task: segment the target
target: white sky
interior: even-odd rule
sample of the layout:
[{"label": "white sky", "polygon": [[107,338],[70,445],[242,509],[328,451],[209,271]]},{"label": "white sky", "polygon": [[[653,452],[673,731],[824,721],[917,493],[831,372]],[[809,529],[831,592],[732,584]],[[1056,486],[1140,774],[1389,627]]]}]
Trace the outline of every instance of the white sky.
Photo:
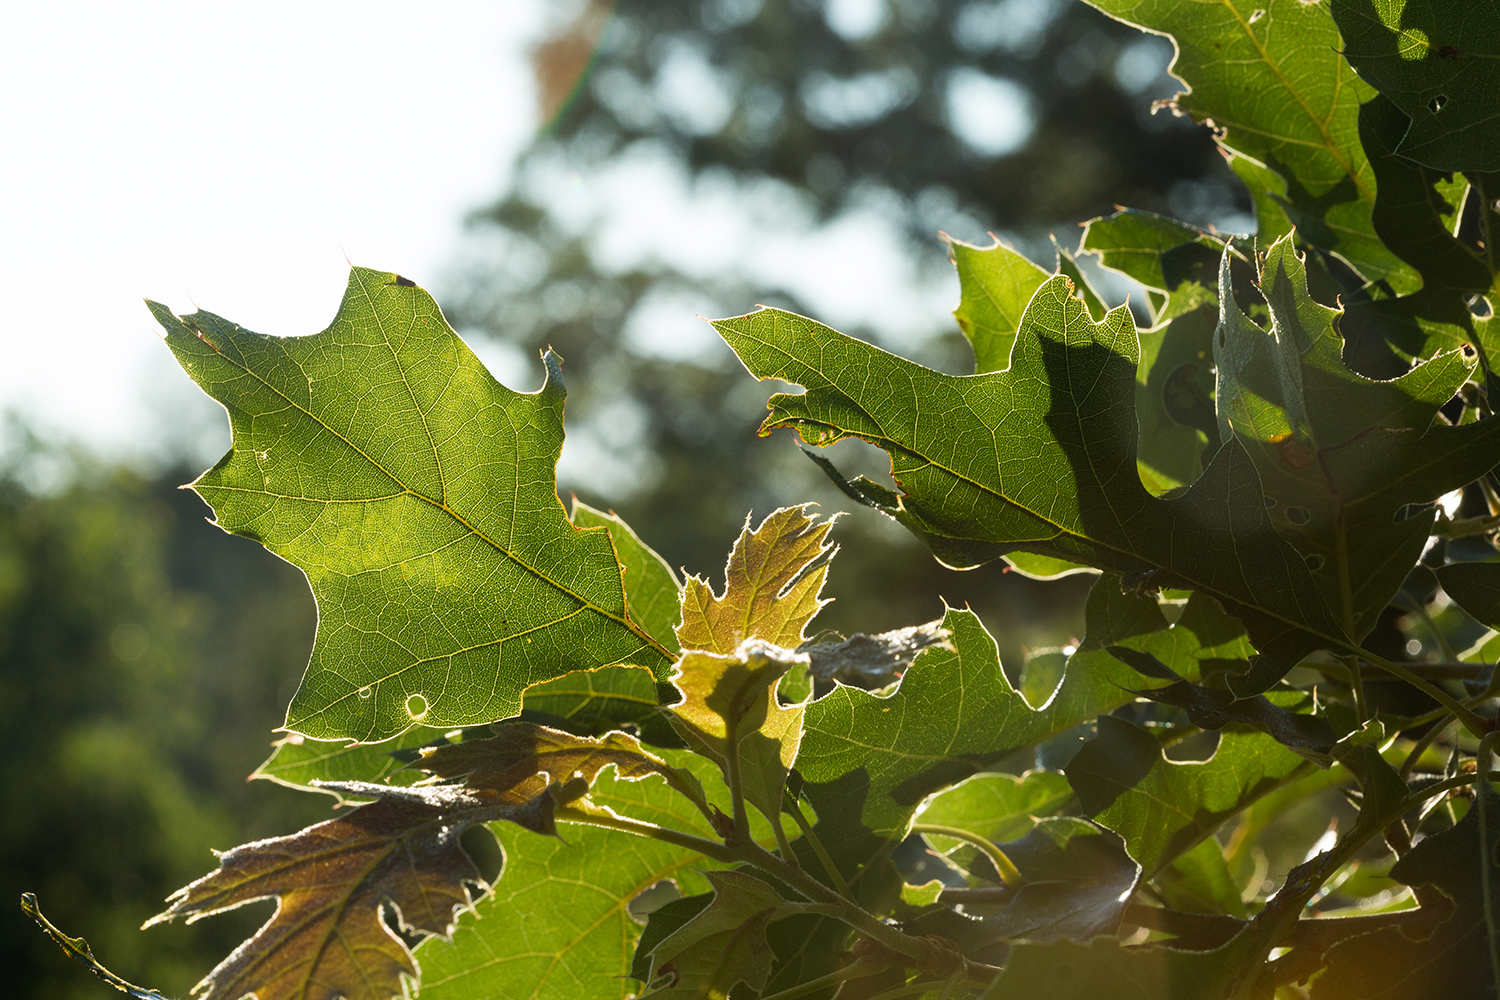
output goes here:
[{"label": "white sky", "polygon": [[432,3],[322,0],[315,3],[38,3],[9,5],[0,50],[0,84],[8,97],[0,171],[0,266],[9,294],[0,322],[0,408],[17,408],[44,432],[78,438],[112,455],[157,451],[151,442],[183,419],[213,421],[223,447],[228,432],[176,368],[141,300],[152,297],[183,313],[201,306],[263,333],[316,333],[332,318],[346,280],[347,262],[402,272],[422,284],[434,283],[457,242],[462,215],[501,193],[514,158],[536,127],[532,85],[523,52],[540,28],[537,1]]}]

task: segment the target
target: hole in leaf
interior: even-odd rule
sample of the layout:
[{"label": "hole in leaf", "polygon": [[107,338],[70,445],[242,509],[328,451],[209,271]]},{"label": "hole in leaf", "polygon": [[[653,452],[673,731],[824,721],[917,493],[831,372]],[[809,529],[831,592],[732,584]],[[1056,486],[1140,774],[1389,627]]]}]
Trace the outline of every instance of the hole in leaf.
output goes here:
[{"label": "hole in leaf", "polygon": [[644,924],[649,916],[659,908],[682,897],[680,889],[676,883],[669,879],[664,879],[639,892],[627,903],[627,914],[638,923]]},{"label": "hole in leaf", "polygon": [[1204,762],[1213,757],[1219,745],[1221,733],[1214,731],[1207,731],[1197,733],[1167,747],[1163,752],[1167,759],[1177,762]]},{"label": "hole in leaf", "polygon": [[1429,110],[1434,114],[1438,114],[1446,104],[1448,100],[1447,95],[1442,94],[1438,94],[1428,104]]},{"label": "hole in leaf", "polygon": [[406,701],[406,712],[414,719],[419,719],[427,713],[428,706],[427,700],[420,694],[411,694]]},{"label": "hole in leaf", "polygon": [[1315,553],[1305,557],[1305,562],[1309,569],[1315,572],[1322,569],[1326,562],[1325,558],[1320,554]]},{"label": "hole in leaf", "polygon": [[1264,497],[1264,502],[1267,509],[1272,509],[1277,506],[1278,502],[1274,497],[1268,495]]},{"label": "hole in leaf", "polygon": [[1494,313],[1493,307],[1488,298],[1481,295],[1475,295],[1469,300],[1468,305],[1469,311],[1477,318],[1485,319],[1491,317]]},{"label": "hole in leaf", "polygon": [[1248,23],[1252,24],[1256,22],[1264,16],[1266,12],[1265,9],[1254,9],[1248,19]]},{"label": "hole in leaf", "polygon": [[1311,514],[1308,509],[1298,506],[1293,506],[1286,508],[1285,514],[1288,520],[1295,524],[1301,525],[1306,524],[1310,521]]},{"label": "hole in leaf", "polygon": [[373,691],[372,687],[367,685],[358,690],[358,696],[363,699],[367,699],[372,696]]}]

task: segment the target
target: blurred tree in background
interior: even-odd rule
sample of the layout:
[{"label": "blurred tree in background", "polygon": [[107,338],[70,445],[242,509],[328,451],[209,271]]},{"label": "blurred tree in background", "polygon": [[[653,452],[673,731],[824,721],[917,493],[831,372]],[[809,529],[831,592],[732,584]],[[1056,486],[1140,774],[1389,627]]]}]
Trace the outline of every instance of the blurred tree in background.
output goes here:
[{"label": "blurred tree in background", "polygon": [[[972,357],[949,314],[958,290],[939,232],[987,245],[992,230],[1041,261],[1076,242],[1076,224],[1123,203],[1222,228],[1249,229],[1245,199],[1203,129],[1151,104],[1177,90],[1165,71],[1172,47],[1067,0],[623,0],[566,9],[536,59],[548,124],[516,168],[514,185],[472,219],[441,297],[449,318],[509,385],[527,390],[541,381],[534,351],[551,344],[564,356],[570,393],[562,488],[620,513],[673,563],[715,577],[745,513],[810,499],[847,511],[828,591],[841,599],[818,622],[847,631],[937,618],[931,594],[976,607],[1000,638],[1007,668],[1019,668],[1027,648],[1060,644],[1082,631],[1081,600],[1090,578],[1040,585],[995,565],[963,575],[941,568],[893,523],[846,500],[785,438],[755,439],[766,395],[693,313],[731,315],[763,302],[798,310],[948,372],[972,372]],[[210,849],[286,832],[327,816],[327,800],[243,779],[263,758],[308,657],[315,612],[300,574],[254,545],[203,523],[208,508],[178,486],[197,470],[143,474],[33,448],[0,467],[0,717],[12,742],[0,783],[0,839],[7,898],[31,889],[62,928],[85,937],[118,973],[180,995],[265,916],[267,906],[201,924],[135,930],[168,893],[206,871]],[[13,992],[38,998],[99,997],[110,992],[72,965],[12,908],[0,941]],[[846,472],[885,476],[885,461],[857,442],[842,442],[830,454]],[[49,489],[35,488],[37,463],[54,467]],[[487,114],[525,111],[475,108],[475,129]],[[1126,288],[1101,285],[1118,302]]]},{"label": "blurred tree in background", "polygon": [[[1249,230],[1248,202],[1204,128],[1152,104],[1179,89],[1166,72],[1173,46],[1069,0],[621,0],[576,5],[534,57],[549,125],[520,161],[513,188],[472,219],[456,270],[440,298],[454,326],[485,351],[501,380],[521,389],[541,381],[535,351],[551,345],[567,360],[569,437],[559,474],[563,489],[618,511],[674,564],[712,574],[745,513],[809,499],[852,512],[841,531],[847,544],[830,580],[836,603],[819,622],[845,631],[939,616],[933,592],[957,606],[969,601],[1003,637],[1002,657],[1017,668],[1022,646],[1057,642],[1082,628],[1069,599],[995,566],[962,575],[944,571],[895,526],[847,501],[782,435],[768,443],[754,438],[768,390],[751,381],[698,315],[734,315],[761,303],[791,308],[941,370],[970,374],[973,357],[951,317],[958,286],[938,231],[987,246],[993,230],[1041,262],[1052,259],[1051,232],[1068,250],[1077,244],[1077,223],[1111,211],[1115,200],[1209,226]],[[843,469],[888,479],[884,457],[850,440],[829,454]],[[1120,302],[1126,290],[1117,283],[1100,287]]]},{"label": "blurred tree in background", "polygon": [[[33,447],[13,456],[0,471],[0,722],[9,746],[0,770],[0,877],[6,900],[0,955],[12,996],[94,999],[112,992],[68,960],[14,905],[21,891],[37,892],[47,912],[74,934],[81,934],[122,973],[182,995],[267,914],[267,907],[251,907],[221,928],[218,921],[141,933],[139,928],[174,888],[201,875],[212,859],[209,849],[284,832],[326,816],[327,802],[244,777],[269,753],[270,730],[279,725],[312,641],[314,610],[301,574],[252,543],[226,535],[204,521],[208,507],[177,485],[191,477],[180,467],[152,477]],[[60,488],[34,489],[38,464]]]}]

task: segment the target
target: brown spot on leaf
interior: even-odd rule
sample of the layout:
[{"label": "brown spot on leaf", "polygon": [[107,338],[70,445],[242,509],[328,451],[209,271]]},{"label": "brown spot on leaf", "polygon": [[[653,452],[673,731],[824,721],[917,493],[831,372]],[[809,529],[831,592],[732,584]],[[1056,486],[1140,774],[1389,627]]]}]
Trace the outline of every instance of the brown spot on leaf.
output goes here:
[{"label": "brown spot on leaf", "polygon": [[1288,434],[1273,439],[1283,462],[1294,469],[1302,469],[1311,465],[1315,459],[1292,435]]}]

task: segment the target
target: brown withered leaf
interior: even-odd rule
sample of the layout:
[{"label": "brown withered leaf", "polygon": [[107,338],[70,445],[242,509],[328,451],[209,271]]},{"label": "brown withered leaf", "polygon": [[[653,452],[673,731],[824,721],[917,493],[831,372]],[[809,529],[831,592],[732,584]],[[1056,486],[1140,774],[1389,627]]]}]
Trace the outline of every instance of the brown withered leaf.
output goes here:
[{"label": "brown withered leaf", "polygon": [[459,911],[472,904],[467,883],[484,885],[480,874],[459,845],[460,834],[472,824],[505,818],[540,833],[553,834],[554,789],[547,788],[526,803],[502,803],[493,792],[474,792],[455,786],[401,788],[355,782],[326,785],[334,790],[377,800],[292,835],[247,844],[219,854],[220,868],[169,896],[170,907],[145,926],[184,916],[190,921],[274,896],[279,902],[273,917],[194,988],[206,1000],[237,1000],[253,992],[259,1000],[384,1000],[403,993],[402,976],[418,979],[418,966],[405,944],[385,923],[383,908],[390,905],[404,929],[447,937]]},{"label": "brown withered leaf", "polygon": [[777,509],[752,532],[747,521],[728,558],[724,595],[716,596],[707,582],[698,576],[687,579],[682,598],[682,621],[676,631],[682,650],[702,650],[731,655],[745,639],[756,638],[777,646],[795,648],[803,642],[805,627],[826,602],[819,597],[828,563],[838,550],[826,540],[834,519],[821,522],[807,513],[808,505]]},{"label": "brown withered leaf", "polygon": [[590,784],[604,767],[614,765],[618,777],[633,780],[657,774],[706,811],[707,807],[701,785],[692,774],[672,767],[644,749],[635,738],[618,730],[597,738],[581,736],[515,719],[493,725],[494,737],[423,749],[416,766],[441,778],[462,778],[469,790],[495,792],[502,803],[521,804],[538,797],[550,783],[563,783],[580,776]]}]

